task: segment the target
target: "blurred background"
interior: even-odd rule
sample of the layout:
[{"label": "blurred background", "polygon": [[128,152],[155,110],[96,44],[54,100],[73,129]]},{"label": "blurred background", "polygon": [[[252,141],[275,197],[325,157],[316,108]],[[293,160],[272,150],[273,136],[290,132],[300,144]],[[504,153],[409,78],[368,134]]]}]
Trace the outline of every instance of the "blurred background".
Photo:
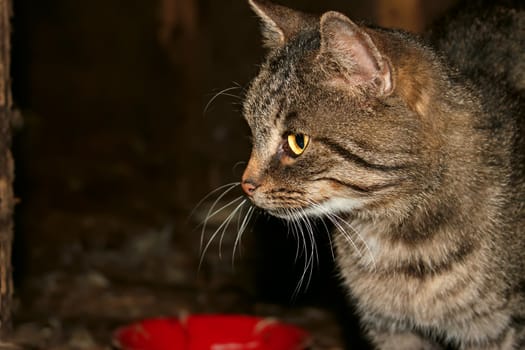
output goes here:
[{"label": "blurred background", "polygon": [[[257,20],[245,0],[151,0],[147,1],[101,0],[80,1],[62,0],[14,0],[12,77],[14,100],[20,113],[14,143],[17,198],[14,261],[16,292],[14,341],[34,349],[108,349],[111,343],[111,332],[118,326],[149,316],[218,312],[244,313],[275,317],[304,326],[315,334],[317,349],[364,348],[356,321],[342,299],[326,233],[319,236],[320,263],[315,267],[310,284],[295,291],[304,269],[304,256],[296,258],[297,244],[282,223],[262,215],[254,217],[232,259],[238,226],[237,219],[214,239],[201,260],[201,233],[206,244],[236,205],[230,205],[209,220],[204,231],[200,225],[220,191],[198,204],[211,190],[239,180],[250,152],[249,131],[240,112],[243,93],[264,57]],[[283,1],[279,3],[313,13],[339,9],[354,19],[420,32],[442,13],[453,1],[389,0]],[[217,209],[241,194],[236,188],[217,202]]]}]

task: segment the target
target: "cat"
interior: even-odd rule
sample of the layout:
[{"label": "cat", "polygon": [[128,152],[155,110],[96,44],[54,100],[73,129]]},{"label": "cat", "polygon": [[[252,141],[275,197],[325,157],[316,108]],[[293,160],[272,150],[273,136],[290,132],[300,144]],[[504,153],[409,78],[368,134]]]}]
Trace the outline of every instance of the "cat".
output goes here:
[{"label": "cat", "polygon": [[[406,32],[357,24],[341,13],[332,11],[314,16],[261,0],[248,1],[261,20],[264,45],[270,52],[246,93],[243,114],[252,132],[253,149],[241,182],[242,188],[253,204],[274,216],[297,221],[328,217],[334,224],[333,240],[340,277],[351,301],[355,302],[364,330],[376,349],[439,349],[446,345],[462,349],[525,349],[525,253],[524,108],[525,16],[524,11],[495,6],[492,10],[466,16],[453,15],[429,35],[435,46]],[[505,57],[497,63],[498,51]]]}]

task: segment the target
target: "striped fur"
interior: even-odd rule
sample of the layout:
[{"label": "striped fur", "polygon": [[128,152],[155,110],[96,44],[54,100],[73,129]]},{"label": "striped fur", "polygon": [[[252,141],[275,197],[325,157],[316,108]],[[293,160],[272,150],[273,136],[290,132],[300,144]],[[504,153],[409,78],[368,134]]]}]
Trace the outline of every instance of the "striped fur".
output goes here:
[{"label": "striped fur", "polygon": [[[407,33],[357,25],[340,13],[328,12],[317,18],[263,1],[250,0],[251,5],[262,19],[266,44],[270,51],[245,99],[244,114],[253,134],[253,152],[242,181],[251,185],[249,195],[253,203],[274,215],[290,220],[318,217],[329,218],[335,225],[334,240],[341,277],[350,297],[356,301],[363,325],[377,349],[439,349],[441,344],[452,344],[461,349],[525,349],[525,260],[524,99],[520,83],[504,80],[502,71],[493,74],[481,57],[461,56],[461,49],[472,55],[468,42],[469,24],[486,23],[495,40],[501,39],[494,13],[505,18],[505,31],[514,30],[525,34],[525,15],[524,11],[500,9],[481,13],[473,22],[446,24],[434,32],[439,46],[432,48]],[[287,134],[307,134],[311,141],[301,156],[291,155],[286,145]],[[521,42],[510,43],[510,58],[522,64],[525,47],[522,36]],[[452,46],[442,40],[452,31],[456,42]],[[454,49],[449,62],[446,49]]]}]

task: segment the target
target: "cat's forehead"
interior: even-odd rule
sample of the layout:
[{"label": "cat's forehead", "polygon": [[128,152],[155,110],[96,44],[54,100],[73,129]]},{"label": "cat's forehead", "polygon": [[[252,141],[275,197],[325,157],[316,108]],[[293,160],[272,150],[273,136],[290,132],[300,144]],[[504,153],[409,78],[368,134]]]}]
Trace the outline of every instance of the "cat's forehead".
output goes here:
[{"label": "cat's forehead", "polygon": [[296,93],[297,78],[294,71],[294,67],[288,62],[283,62],[270,71],[264,68],[252,84],[244,104],[244,115],[248,122],[252,128],[259,128],[269,124],[274,127],[278,125],[278,122],[287,106]]},{"label": "cat's forehead", "polygon": [[314,50],[319,49],[319,38],[318,33],[312,32],[308,32],[302,34],[294,41],[282,48],[271,52],[266,61],[262,66],[258,76],[252,82],[244,103],[244,115],[248,122],[252,128],[261,128],[265,126],[276,127],[289,105],[304,94],[304,89],[300,88],[304,83],[301,78],[304,67],[304,57]]}]

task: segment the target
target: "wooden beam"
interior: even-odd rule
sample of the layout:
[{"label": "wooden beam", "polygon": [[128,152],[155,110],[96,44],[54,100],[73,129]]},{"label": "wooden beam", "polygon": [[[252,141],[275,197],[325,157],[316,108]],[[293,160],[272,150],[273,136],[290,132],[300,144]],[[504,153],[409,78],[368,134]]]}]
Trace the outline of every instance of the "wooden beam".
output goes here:
[{"label": "wooden beam", "polygon": [[0,337],[4,339],[11,326],[11,310],[13,287],[11,258],[13,234],[13,221],[14,201],[13,192],[14,164],[10,149],[11,145],[11,138],[12,104],[10,70],[10,57],[11,49],[10,45],[12,5],[11,0],[0,0]]}]

